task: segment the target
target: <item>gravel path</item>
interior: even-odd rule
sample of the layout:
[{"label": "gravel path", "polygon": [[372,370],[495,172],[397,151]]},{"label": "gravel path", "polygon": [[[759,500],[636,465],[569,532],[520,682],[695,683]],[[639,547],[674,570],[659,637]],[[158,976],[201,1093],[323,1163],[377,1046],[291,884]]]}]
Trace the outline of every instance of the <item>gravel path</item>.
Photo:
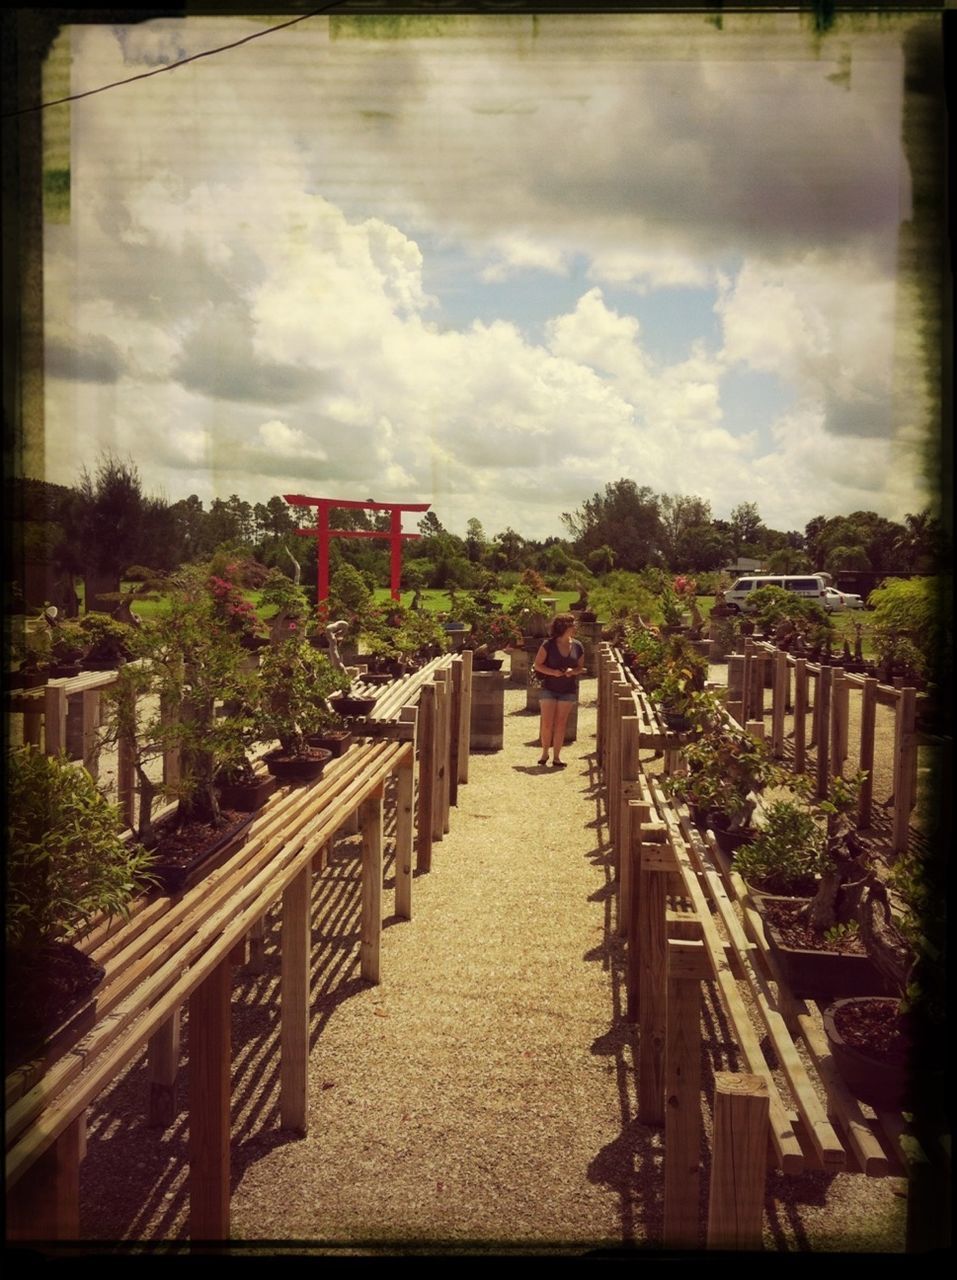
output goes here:
[{"label": "gravel path", "polygon": [[[358,838],[340,839],[314,896],[314,988],[308,1134],[304,1139],[280,1130],[278,1111],[278,920],[272,920],[264,975],[239,974],[234,995],[233,1238],[338,1254],[493,1252],[576,1254],[661,1245],[663,1130],[639,1125],[635,1117],[635,1030],[621,1019],[623,950],[614,933],[615,901],[606,828],[595,773],[595,680],[584,681],[577,742],[565,749],[565,771],[537,768],[537,718],[524,711],[525,691],[507,686],[505,746],[501,752],[471,756],[469,784],[460,788],[448,835],[434,847],[432,871],[414,880],[412,923],[389,919],[383,937],[380,986],[371,987],[358,977],[359,904]],[[140,1061],[99,1101],[90,1118],[89,1154],[82,1167],[82,1219],[86,1238],[141,1240],[186,1236],[186,1110],[164,1135],[144,1129],[145,1071]],[[768,1177],[766,1247],[779,1250],[901,1250],[904,1203],[899,1180],[809,1173],[787,1179],[773,1171]],[[721,1015],[706,1000],[704,1020],[706,1071],[737,1068]],[[392,911],[392,861],[387,864],[384,912]]]}]

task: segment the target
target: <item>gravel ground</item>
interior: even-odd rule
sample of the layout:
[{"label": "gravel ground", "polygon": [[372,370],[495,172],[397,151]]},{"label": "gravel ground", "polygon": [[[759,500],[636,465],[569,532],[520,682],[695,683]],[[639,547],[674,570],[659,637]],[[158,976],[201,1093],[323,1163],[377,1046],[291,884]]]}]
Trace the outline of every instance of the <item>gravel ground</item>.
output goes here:
[{"label": "gravel ground", "polygon": [[[434,847],[431,873],[414,878],[414,921],[386,920],[379,987],[359,979],[359,838],[341,838],[314,891],[314,986],[308,1134],[304,1139],[278,1128],[278,918],[270,922],[265,974],[239,973],[234,991],[233,1060],[232,1233],[255,1250],[365,1256],[400,1253],[516,1253],[574,1255],[661,1246],[663,1131],[635,1120],[636,1031],[623,1020],[623,949],[615,934],[615,904],[607,832],[595,771],[595,680],[584,681],[577,742],[565,749],[565,771],[537,768],[537,718],[525,711],[525,691],[506,686],[505,749],[470,758],[470,777],[451,813],[451,831]],[[187,1235],[186,1111],[162,1134],[145,1128],[146,1080],[142,1058],[91,1109],[81,1189],[81,1220],[86,1240],[185,1240]],[[767,1179],[765,1246],[777,1251],[900,1251],[903,1247],[904,1203],[900,1179],[811,1173],[786,1177],[772,1170]],[[706,1072],[740,1067],[709,984],[704,984],[703,1044]],[[387,862],[384,913],[393,910],[392,860]],[[179,1102],[186,1108],[186,1069],[180,1073]],[[701,1205],[706,1211],[707,1163]]]}]

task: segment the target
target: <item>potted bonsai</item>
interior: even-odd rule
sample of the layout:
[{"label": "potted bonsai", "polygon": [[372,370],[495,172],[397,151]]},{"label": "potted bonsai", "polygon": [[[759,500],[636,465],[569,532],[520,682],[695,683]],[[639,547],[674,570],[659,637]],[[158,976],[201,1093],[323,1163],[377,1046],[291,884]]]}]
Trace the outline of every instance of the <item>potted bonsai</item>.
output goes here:
[{"label": "potted bonsai", "polygon": [[[167,586],[169,610],[136,631],[131,641],[137,661],[122,667],[107,699],[112,710],[103,734],[107,742],[125,740],[139,784],[139,806],[134,829],[140,841],[157,851],[156,873],[171,892],[182,886],[193,872],[212,865],[212,857],[234,842],[251,816],[222,808],[217,783],[223,767],[234,767],[246,749],[255,697],[255,674],[248,669],[248,653],[240,641],[247,624],[230,610],[228,597],[218,592],[209,565],[184,566]],[[156,783],[148,766],[158,755],[172,751],[179,754],[179,775],[174,784]],[[154,803],[161,796],[177,800],[175,812],[160,826],[154,818]],[[137,707],[154,708],[151,715],[138,713]]]},{"label": "potted bonsai", "polygon": [[134,629],[131,625],[118,620],[105,613],[88,612],[80,619],[79,626],[88,639],[88,645],[80,665],[91,670],[111,670],[130,660],[133,655],[132,636]]},{"label": "potted bonsai", "polygon": [[308,736],[319,732],[330,720],[331,696],[349,686],[349,677],[336,670],[327,656],[307,643],[303,622],[288,621],[282,639],[273,643],[262,657],[259,679],[258,724],[262,740],[278,739],[280,746],[264,756],[268,770],[282,781],[299,782],[316,780],[333,754],[330,750],[311,745]]},{"label": "potted bonsai", "polygon": [[[872,881],[866,851],[852,824],[864,774],[852,778],[832,777],[828,798],[811,804],[821,834],[814,842],[818,870],[813,890],[807,898],[767,897],[761,905],[769,947],[795,996],[882,995],[887,986],[868,954],[860,928],[862,898]],[[788,838],[778,832],[779,848]],[[737,858],[744,857],[747,868],[747,853],[741,850]]]},{"label": "potted bonsai", "polygon": [[30,745],[12,753],[8,760],[8,849],[6,861],[6,1034],[8,1069],[67,1021],[90,996],[105,972],[71,943],[96,916],[126,913],[131,900],[149,886],[151,857],[138,843],[123,841],[119,817],[84,767],[70,764],[65,756],[50,757]]}]

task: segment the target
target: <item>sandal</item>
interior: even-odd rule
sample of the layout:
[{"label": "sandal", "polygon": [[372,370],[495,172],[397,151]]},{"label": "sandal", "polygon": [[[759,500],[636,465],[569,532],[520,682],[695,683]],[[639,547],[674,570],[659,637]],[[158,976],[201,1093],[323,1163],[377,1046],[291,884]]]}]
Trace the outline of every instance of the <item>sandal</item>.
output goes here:
[{"label": "sandal", "polygon": [[559,760],[552,760],[552,767],[560,769],[567,767],[567,762]]},{"label": "sandal", "polygon": [[538,766],[547,766],[548,762],[548,757],[544,756],[537,761]]}]

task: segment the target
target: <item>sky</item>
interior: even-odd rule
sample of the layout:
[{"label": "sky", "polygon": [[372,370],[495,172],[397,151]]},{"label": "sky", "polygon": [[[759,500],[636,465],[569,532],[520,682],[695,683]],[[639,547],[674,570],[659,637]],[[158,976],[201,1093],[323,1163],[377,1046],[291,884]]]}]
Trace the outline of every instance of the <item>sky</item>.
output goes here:
[{"label": "sky", "polygon": [[[904,294],[897,276],[898,230],[911,211],[910,178],[901,138],[903,20],[861,16],[818,38],[798,15],[726,16],[720,29],[707,15],[579,15],[313,18],[180,68],[79,100],[69,106],[69,218],[45,226],[46,479],[68,485],[105,450],[134,460],[149,494],[266,501],[276,493],[431,504],[443,525],[460,535],[474,516],[490,537],[510,526],[527,537],[565,536],[561,516],[623,476],[663,493],[701,496],[720,519],[748,500],[771,528],[802,530],[811,518],[871,509],[897,521],[926,503],[916,452],[922,431],[910,396],[920,352],[899,340]],[[70,92],[79,93],[245,37],[279,20],[228,15],[66,28]]]}]

